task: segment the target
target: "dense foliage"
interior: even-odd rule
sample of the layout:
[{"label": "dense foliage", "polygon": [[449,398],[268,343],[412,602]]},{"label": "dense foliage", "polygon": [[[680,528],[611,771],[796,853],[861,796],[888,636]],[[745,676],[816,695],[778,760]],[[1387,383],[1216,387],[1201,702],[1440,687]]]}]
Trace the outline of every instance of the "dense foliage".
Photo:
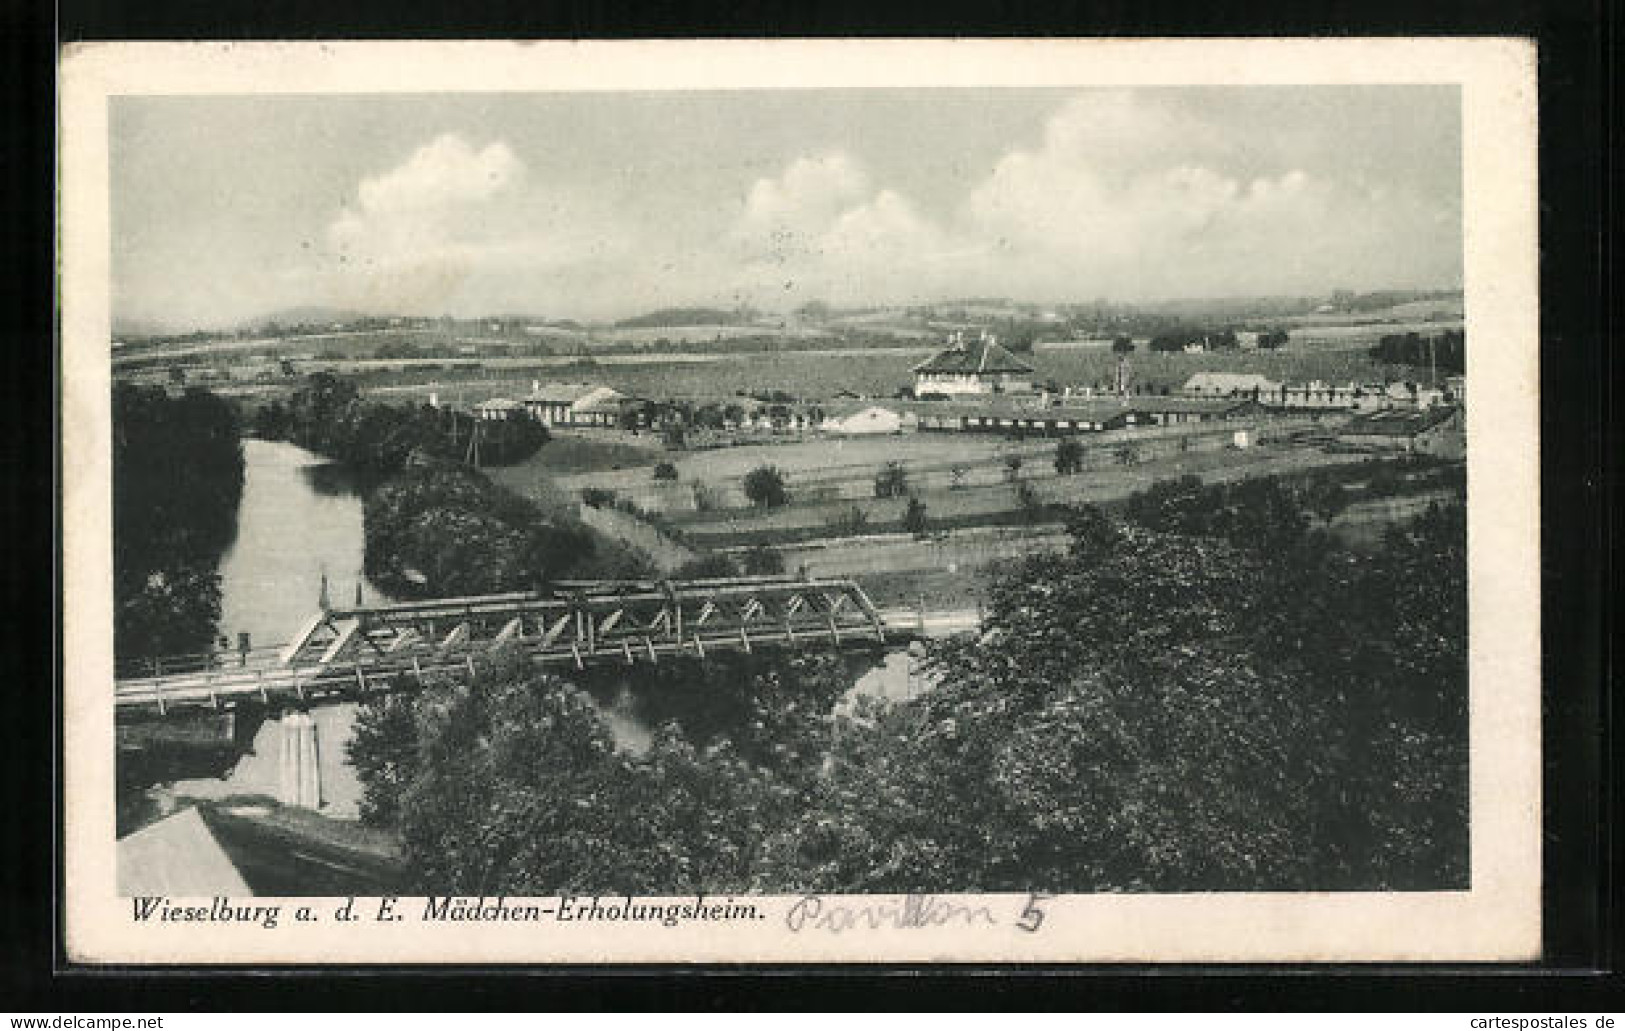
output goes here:
[{"label": "dense foliage", "polygon": [[1353,554],[1278,511],[1294,494],[1237,490],[1213,520],[1154,530],[1086,508],[1070,513],[1071,553],[1017,562],[992,584],[980,635],[936,643],[927,659],[936,685],[907,702],[832,706],[854,676],[836,657],[739,656],[658,665],[637,679],[637,709],[659,731],[645,755],[618,751],[589,694],[506,656],[466,685],[445,685],[418,697],[411,720],[378,706],[367,713],[356,745],[373,815],[393,813],[423,891],[468,893],[720,891],[1416,889],[1465,886],[1467,873],[1465,524],[1462,508],[1438,508],[1394,531],[1380,555]]},{"label": "dense foliage", "polygon": [[[360,769],[388,768],[387,777],[366,774],[371,818],[398,811],[397,823],[410,867],[423,892],[536,895],[560,892],[690,893],[748,889],[769,833],[785,824],[814,773],[818,749],[790,750],[784,740],[813,740],[817,706],[829,700],[797,682],[778,684],[743,663],[731,671],[740,687],[717,705],[733,728],[745,712],[758,733],[698,741],[667,723],[644,755],[633,757],[617,750],[589,694],[531,668],[512,654],[493,657],[474,686],[446,682],[417,698],[412,727],[403,727],[396,713],[376,704],[363,712],[351,754]],[[662,669],[663,686],[694,699],[707,698],[705,670],[676,662]],[[368,754],[394,757],[382,764]]]},{"label": "dense foliage", "polygon": [[592,533],[583,523],[561,513],[546,514],[524,497],[491,482],[483,473],[460,464],[417,457],[401,473],[369,492],[365,504],[365,570],[371,579],[391,592],[434,597],[542,589],[558,578],[624,578],[649,574],[648,561],[639,553]]},{"label": "dense foliage", "polygon": [[942,680],[930,693],[847,728],[813,803],[785,835],[766,881],[827,890],[1131,890],[1420,888],[1466,883],[1465,570],[1461,510],[1429,513],[1376,561],[1333,550],[1244,551],[1220,540],[1112,527],[1102,516],[1079,518],[1072,560],[1032,559],[997,583],[981,638],[942,645],[932,657]]},{"label": "dense foliage", "polygon": [[1401,364],[1422,367],[1434,366],[1439,372],[1459,374],[1465,371],[1465,335],[1463,330],[1448,330],[1438,335],[1425,337],[1415,332],[1385,335],[1370,352],[1371,357],[1388,364]]},{"label": "dense foliage", "polygon": [[1165,352],[1182,351],[1186,346],[1199,345],[1206,350],[1233,350],[1239,348],[1239,340],[1233,329],[1216,330],[1200,327],[1183,326],[1155,334],[1149,341],[1149,347],[1152,351]]},{"label": "dense foliage", "polygon": [[380,479],[401,471],[414,453],[449,460],[469,460],[475,456],[469,442],[478,433],[478,464],[483,466],[510,464],[530,457],[550,438],[545,425],[530,419],[478,420],[467,413],[427,406],[399,406],[363,401],[352,381],[323,372],[314,374],[284,402],[273,401],[257,412],[254,424],[255,434],[266,439],[284,439],[341,462],[366,479]]},{"label": "dense foliage", "polygon": [[217,563],[234,536],[244,474],[238,419],[231,405],[206,391],[191,389],[173,398],[163,389],[120,384],[113,393],[113,564],[116,658],[122,663],[146,657],[206,651],[216,636],[221,600]]},{"label": "dense foliage", "polygon": [[1128,519],[1148,529],[1167,533],[1223,538],[1244,549],[1293,547],[1301,541],[1308,526],[1308,518],[1298,496],[1277,478],[1258,478],[1206,486],[1198,476],[1190,475],[1155,482],[1152,486],[1129,497],[1125,509]]}]

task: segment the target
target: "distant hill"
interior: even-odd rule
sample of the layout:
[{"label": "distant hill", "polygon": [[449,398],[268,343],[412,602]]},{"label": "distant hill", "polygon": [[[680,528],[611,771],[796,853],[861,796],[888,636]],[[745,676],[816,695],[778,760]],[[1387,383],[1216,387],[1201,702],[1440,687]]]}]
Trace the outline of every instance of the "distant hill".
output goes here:
[{"label": "distant hill", "polygon": [[748,310],[728,310],[704,307],[682,307],[661,309],[618,321],[614,326],[622,328],[670,327],[712,325],[724,326],[749,325],[757,314]]},{"label": "distant hill", "polygon": [[365,318],[376,317],[355,311],[323,306],[295,306],[259,316],[239,324],[237,328],[262,333],[274,324],[281,327],[304,325],[330,325],[336,322],[349,322]]},{"label": "distant hill", "polygon": [[129,337],[145,337],[162,335],[171,331],[165,325],[155,320],[126,317],[114,315],[111,330],[114,338]]}]

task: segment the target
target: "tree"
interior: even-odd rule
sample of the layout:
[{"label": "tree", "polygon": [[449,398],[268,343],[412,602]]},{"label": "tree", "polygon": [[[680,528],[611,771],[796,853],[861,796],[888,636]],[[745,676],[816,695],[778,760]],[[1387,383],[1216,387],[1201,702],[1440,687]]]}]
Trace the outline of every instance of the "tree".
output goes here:
[{"label": "tree", "polygon": [[841,665],[833,656],[783,657],[717,655],[704,663],[678,658],[650,668],[648,690],[636,703],[643,719],[660,727],[646,753],[635,757],[619,750],[593,700],[577,686],[540,672],[516,649],[481,657],[469,681],[432,680],[421,694],[401,696],[412,719],[390,711],[364,717],[357,764],[367,790],[393,797],[402,849],[417,891],[436,894],[505,895],[705,893],[756,890],[763,846],[781,835],[817,778],[827,736],[823,714],[846,686]]},{"label": "tree", "polygon": [[902,518],[902,526],[905,531],[917,537],[923,537],[928,531],[929,527],[926,504],[917,497],[910,497]]},{"label": "tree", "polygon": [[418,706],[421,765],[401,799],[400,833],[406,858],[423,892],[466,894],[653,893],[740,890],[747,886],[755,825],[781,808],[770,781],[722,750],[707,757],[670,731],[660,733],[649,754],[637,762],[619,753],[592,700],[574,686],[535,673],[517,657],[503,656],[487,666],[475,685],[450,685],[427,692]]},{"label": "tree", "polygon": [[401,796],[417,771],[418,747],[415,706],[411,697],[403,694],[392,694],[363,703],[357,710],[353,726],[353,736],[346,746],[346,755],[363,787],[360,809],[361,822],[376,827],[392,827],[398,820]]},{"label": "tree", "polygon": [[670,461],[661,461],[654,466],[652,475],[656,481],[673,482],[678,479],[678,473],[676,468]]},{"label": "tree", "polygon": [[205,651],[216,638],[221,599],[216,563],[234,538],[244,475],[240,423],[233,405],[197,387],[171,398],[164,388],[118,384],[112,396],[112,500],[114,631],[115,658],[123,665],[144,657]]},{"label": "tree", "polygon": [[[1461,886],[1466,877],[1465,720],[1450,715],[1465,696],[1464,667],[1456,663],[1465,595],[1445,569],[1466,569],[1442,517],[1409,537],[1403,561],[1421,564],[1421,584],[1393,620],[1383,598],[1390,571],[1369,582],[1362,564],[1323,548],[1315,552],[1346,573],[1327,583],[1327,569],[1296,563],[1304,578],[1283,584],[1275,559],[1213,540],[1115,528],[1097,510],[1073,517],[1075,553],[1027,559],[993,582],[983,634],[933,645],[929,659],[937,686],[903,704],[861,706],[840,728],[806,810],[766,845],[761,880],[811,891],[1102,890],[1386,889]],[[1368,641],[1360,652],[1322,648],[1312,630],[1331,616],[1360,613],[1338,642]],[[1418,674],[1439,678],[1417,703]]]},{"label": "tree", "polygon": [[873,486],[874,496],[880,498],[900,497],[908,494],[908,479],[906,471],[901,462],[893,460],[885,463],[875,475]]},{"label": "tree", "polygon": [[1204,485],[1197,476],[1188,475],[1172,480],[1162,480],[1128,498],[1126,515],[1140,525],[1163,532],[1222,538],[1240,547],[1267,553],[1289,550],[1302,540],[1308,521],[1295,495],[1274,478],[1257,478],[1230,484]]},{"label": "tree", "polygon": [[[483,473],[457,463],[427,460],[412,465],[371,492],[365,501],[365,570],[376,581],[397,593],[447,596],[543,589],[559,577],[615,577],[641,575],[651,571],[646,559],[611,539],[595,536],[584,524],[562,512],[543,513],[531,500],[491,482]],[[613,493],[599,488],[583,488],[584,502],[613,503]]]},{"label": "tree", "polygon": [[1289,334],[1284,330],[1274,330],[1258,333],[1257,346],[1262,349],[1277,349],[1288,344]]},{"label": "tree", "polygon": [[662,439],[665,447],[672,450],[682,449],[686,443],[686,433],[684,425],[678,420],[673,419],[667,421],[662,430]]},{"label": "tree", "polygon": [[1023,458],[1018,454],[1008,454],[1003,459],[1005,480],[1012,482],[1017,479],[1023,466]]},{"label": "tree", "polygon": [[758,509],[772,509],[784,506],[789,502],[789,496],[785,476],[776,466],[765,464],[756,467],[749,471],[744,478],[742,486],[747,499]]},{"label": "tree", "polygon": [[199,654],[207,650],[216,637],[222,598],[220,577],[212,568],[191,562],[173,562],[149,571],[127,570],[115,577],[114,653],[126,668],[141,658]]},{"label": "tree", "polygon": [[1119,335],[1113,338],[1112,347],[1113,353],[1120,354],[1125,354],[1133,352],[1135,348],[1132,338],[1127,335]]},{"label": "tree", "polygon": [[1054,467],[1058,475],[1069,475],[1078,473],[1082,469],[1084,452],[1081,444],[1074,439],[1067,438],[1057,444],[1054,460]]}]

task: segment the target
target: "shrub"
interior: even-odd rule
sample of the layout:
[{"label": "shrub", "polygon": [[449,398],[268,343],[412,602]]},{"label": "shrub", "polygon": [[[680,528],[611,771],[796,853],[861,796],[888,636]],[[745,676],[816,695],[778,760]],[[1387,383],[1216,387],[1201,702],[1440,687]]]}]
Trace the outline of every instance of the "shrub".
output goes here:
[{"label": "shrub", "polygon": [[696,512],[712,512],[722,506],[716,489],[702,481],[696,480],[691,482],[690,488]]},{"label": "shrub", "polygon": [[917,537],[924,536],[928,529],[927,506],[918,498],[910,498],[902,518],[902,525],[904,530]]},{"label": "shrub", "polygon": [[762,465],[753,469],[744,477],[743,488],[745,495],[756,508],[771,509],[781,507],[788,503],[789,496],[784,475],[775,465]]},{"label": "shrub", "polygon": [[1054,459],[1054,467],[1059,475],[1070,475],[1081,471],[1083,463],[1083,447],[1078,441],[1071,439],[1061,440],[1057,446]]},{"label": "shrub", "polygon": [[591,508],[608,508],[614,506],[618,497],[615,491],[607,488],[597,487],[584,487],[579,492],[583,502]]},{"label": "shrub", "polygon": [[653,478],[657,481],[675,482],[678,478],[678,474],[675,466],[671,462],[663,461],[655,465],[653,471]]},{"label": "shrub", "polygon": [[1016,494],[1016,499],[1024,520],[1029,523],[1035,523],[1040,521],[1047,507],[1034,487],[1028,482],[1024,480],[1017,483]]},{"label": "shrub", "polygon": [[855,535],[861,533],[868,528],[870,521],[868,513],[859,506],[855,504],[829,518],[826,524],[836,535]]},{"label": "shrub", "polygon": [[908,494],[908,483],[906,470],[900,462],[894,460],[886,462],[876,474],[873,486],[874,496],[878,498],[900,497]]}]

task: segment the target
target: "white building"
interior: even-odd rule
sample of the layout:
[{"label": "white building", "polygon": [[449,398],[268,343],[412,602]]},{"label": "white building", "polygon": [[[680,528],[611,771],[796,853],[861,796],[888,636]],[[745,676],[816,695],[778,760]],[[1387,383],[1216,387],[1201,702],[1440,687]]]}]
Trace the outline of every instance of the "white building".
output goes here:
[{"label": "white building", "polygon": [[521,417],[525,412],[525,406],[519,402],[506,398],[494,398],[478,404],[475,409],[477,415],[481,420],[498,421]]},{"label": "white building", "polygon": [[1193,375],[1180,390],[1181,395],[1195,397],[1230,397],[1251,396],[1256,390],[1260,396],[1280,390],[1282,385],[1261,374],[1246,373],[1201,372]]},{"label": "white building", "polygon": [[595,425],[613,424],[614,419],[605,415],[606,408],[624,398],[619,392],[607,386],[565,382],[545,384],[533,380],[531,393],[521,402],[530,417],[548,426]]}]

